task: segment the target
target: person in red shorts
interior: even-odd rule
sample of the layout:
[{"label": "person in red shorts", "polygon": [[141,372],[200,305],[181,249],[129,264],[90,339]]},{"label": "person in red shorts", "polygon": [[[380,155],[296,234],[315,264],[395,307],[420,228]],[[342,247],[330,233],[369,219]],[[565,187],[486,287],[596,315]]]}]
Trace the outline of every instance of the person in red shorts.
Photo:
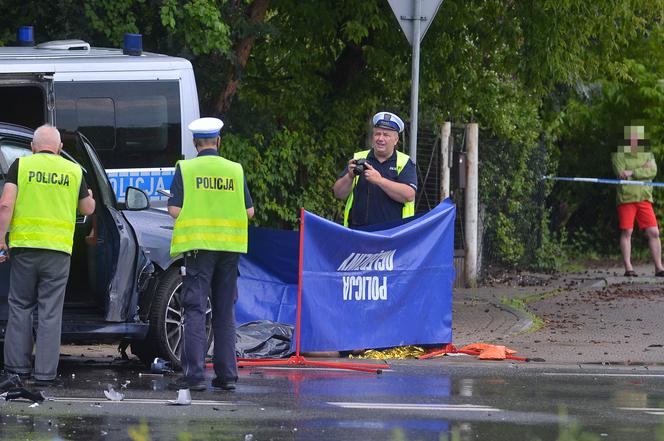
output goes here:
[{"label": "person in red shorts", "polygon": [[[625,277],[637,277],[631,262],[631,237],[636,219],[639,229],[645,231],[655,267],[655,276],[664,277],[664,269],[661,258],[661,245],[656,217],[652,205],[653,199],[651,186],[633,185],[619,185],[617,192],[617,208],[620,231],[620,247],[625,268]],[[620,147],[618,152],[612,154],[612,161],[613,169],[618,178],[622,180],[652,181],[657,173],[657,166],[652,152],[646,152],[643,146],[639,146],[639,140],[645,140],[645,133],[644,126],[625,126],[625,139],[629,139],[630,145]]]}]

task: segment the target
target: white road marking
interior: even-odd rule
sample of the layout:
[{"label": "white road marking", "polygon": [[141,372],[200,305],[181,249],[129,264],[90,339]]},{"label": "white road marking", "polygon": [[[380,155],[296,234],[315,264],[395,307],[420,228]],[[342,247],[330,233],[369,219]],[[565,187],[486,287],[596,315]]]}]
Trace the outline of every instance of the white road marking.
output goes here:
[{"label": "white road marking", "polygon": [[[142,398],[138,399],[126,398],[121,401],[110,401],[102,398],[86,397],[49,397],[46,401],[63,402],[74,403],[109,404],[127,403],[132,404],[169,404],[167,399],[154,399]],[[227,402],[222,402],[210,400],[192,400],[191,405],[218,406],[237,406],[239,403]]]},{"label": "white road marking", "polygon": [[573,373],[546,373],[546,372],[541,375],[552,376],[568,376],[591,377],[643,377],[664,378],[664,374],[652,374],[630,373]]},{"label": "white road marking", "polygon": [[440,404],[442,405],[430,404],[406,403],[375,403],[353,402],[326,402],[330,405],[343,408],[354,409],[408,410],[429,411],[467,412],[498,412],[502,410],[492,407],[468,404],[458,405]]},{"label": "white road marking", "polygon": [[623,410],[627,410],[644,412],[645,413],[659,416],[664,415],[664,408],[638,408],[624,407],[620,407],[617,409]]}]

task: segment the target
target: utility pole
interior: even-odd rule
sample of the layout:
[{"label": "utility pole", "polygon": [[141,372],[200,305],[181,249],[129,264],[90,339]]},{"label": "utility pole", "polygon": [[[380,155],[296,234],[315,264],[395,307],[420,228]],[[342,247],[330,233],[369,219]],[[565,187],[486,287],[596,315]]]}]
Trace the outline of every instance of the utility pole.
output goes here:
[{"label": "utility pole", "polygon": [[450,159],[451,122],[445,122],[442,127],[441,134],[440,152],[441,154],[441,169],[440,200],[442,201],[450,196],[450,165],[451,157]]},{"label": "utility pole", "polygon": [[466,130],[467,172],[466,174],[467,178],[465,192],[464,220],[465,242],[464,240],[465,257],[464,261],[465,283],[467,287],[473,288],[477,286],[478,268],[478,186],[479,182],[478,171],[478,123],[472,123],[467,125]]},{"label": "utility pole", "polygon": [[412,62],[411,76],[412,80],[411,85],[411,112],[410,135],[409,152],[411,160],[416,164],[417,152],[418,116],[419,90],[419,75],[420,53],[421,27],[421,0],[413,0],[413,15]]}]

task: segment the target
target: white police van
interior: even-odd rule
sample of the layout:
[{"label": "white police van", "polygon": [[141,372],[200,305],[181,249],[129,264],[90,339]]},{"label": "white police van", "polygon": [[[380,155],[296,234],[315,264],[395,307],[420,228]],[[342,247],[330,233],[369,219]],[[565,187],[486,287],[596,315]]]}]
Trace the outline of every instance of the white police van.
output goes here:
[{"label": "white police van", "polygon": [[140,34],[126,34],[123,49],[94,48],[82,40],[49,41],[35,45],[32,27],[21,27],[18,32],[17,46],[0,47],[0,121],[35,128],[47,122],[56,126],[63,132],[80,132],[88,138],[95,147],[119,200],[124,198],[125,189],[131,185],[145,191],[152,201],[165,200],[158,190],[170,188],[175,162],[180,159],[195,157],[195,150],[186,129],[188,123],[199,117],[198,97],[192,65],[185,59],[152,53],[142,52]]}]

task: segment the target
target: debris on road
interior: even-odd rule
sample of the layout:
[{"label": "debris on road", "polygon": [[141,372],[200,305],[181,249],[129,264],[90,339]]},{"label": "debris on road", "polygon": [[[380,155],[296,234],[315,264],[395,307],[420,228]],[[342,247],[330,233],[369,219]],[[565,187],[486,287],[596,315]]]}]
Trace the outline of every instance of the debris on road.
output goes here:
[{"label": "debris on road", "polygon": [[124,394],[114,390],[114,389],[111,384],[107,385],[107,390],[104,391],[104,394],[108,400],[113,401],[122,401],[124,398]]},{"label": "debris on road", "polygon": [[170,400],[169,399],[168,404],[175,405],[190,405],[192,401],[191,398],[190,390],[188,389],[179,389],[178,391],[178,395],[176,400]]},{"label": "debris on road", "polygon": [[156,374],[173,373],[174,371],[171,366],[170,362],[158,357],[153,360],[151,367],[151,373]]}]

